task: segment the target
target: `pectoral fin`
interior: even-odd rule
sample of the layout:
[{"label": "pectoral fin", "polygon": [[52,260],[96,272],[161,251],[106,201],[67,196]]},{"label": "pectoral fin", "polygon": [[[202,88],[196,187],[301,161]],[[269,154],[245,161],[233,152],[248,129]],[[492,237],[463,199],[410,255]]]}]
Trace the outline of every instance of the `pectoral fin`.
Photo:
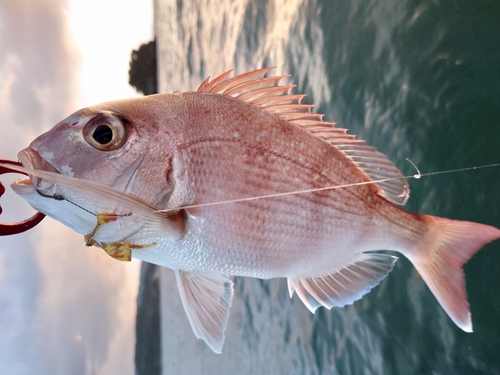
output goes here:
[{"label": "pectoral fin", "polygon": [[226,328],[229,316],[229,311],[232,303],[233,287],[233,282],[229,279],[225,277],[217,275],[210,275],[198,273],[193,273],[176,270],[176,278],[182,302],[192,328],[197,338],[203,339],[214,352],[219,354],[221,353],[224,340],[224,332]]},{"label": "pectoral fin", "polygon": [[291,298],[295,290],[300,298],[310,311],[314,313],[319,306],[323,306],[329,309],[335,306],[341,307],[350,304],[359,299],[382,280],[392,269],[397,257],[383,254],[363,254],[352,263],[329,274],[323,275],[317,277],[298,279],[288,279],[288,284],[290,296]]}]

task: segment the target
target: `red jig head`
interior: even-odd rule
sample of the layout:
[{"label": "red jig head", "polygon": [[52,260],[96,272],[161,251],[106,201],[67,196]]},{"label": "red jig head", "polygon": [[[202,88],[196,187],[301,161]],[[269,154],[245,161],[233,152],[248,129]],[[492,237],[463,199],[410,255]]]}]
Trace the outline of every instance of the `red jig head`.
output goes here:
[{"label": "red jig head", "polygon": [[[0,223],[0,236],[3,236],[17,234],[24,232],[34,227],[39,223],[40,223],[45,216],[46,215],[40,212],[36,212],[33,216],[25,220],[24,221],[6,224],[7,223]],[[26,175],[25,173],[19,172],[12,170],[7,167],[0,167],[0,175],[8,173],[20,173]],[[10,160],[4,159],[0,159],[1,163],[9,164],[17,166],[22,166],[22,164],[18,162]],[[0,181],[0,198],[5,192],[5,188]],[[0,214],[2,213],[2,209],[0,205]]]}]

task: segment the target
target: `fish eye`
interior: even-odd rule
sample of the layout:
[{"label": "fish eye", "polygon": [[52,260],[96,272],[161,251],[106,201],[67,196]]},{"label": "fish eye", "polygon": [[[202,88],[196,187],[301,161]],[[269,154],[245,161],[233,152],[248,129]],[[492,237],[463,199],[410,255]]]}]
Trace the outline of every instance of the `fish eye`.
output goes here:
[{"label": "fish eye", "polygon": [[92,135],[93,140],[94,140],[101,145],[105,145],[111,142],[113,137],[113,131],[109,125],[103,124],[104,125],[99,125],[94,131]]},{"label": "fish eye", "polygon": [[110,151],[115,150],[122,146],[126,141],[127,137],[127,133],[125,125],[121,119],[109,113],[102,113],[89,121],[83,128],[83,135],[85,140],[93,147],[102,151]]}]

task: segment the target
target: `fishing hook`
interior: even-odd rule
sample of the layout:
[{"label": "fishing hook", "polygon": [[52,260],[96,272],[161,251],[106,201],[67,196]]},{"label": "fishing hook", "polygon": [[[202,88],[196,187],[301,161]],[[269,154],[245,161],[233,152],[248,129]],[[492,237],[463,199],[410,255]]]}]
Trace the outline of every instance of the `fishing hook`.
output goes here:
[{"label": "fishing hook", "polygon": [[[46,215],[40,212],[36,212],[33,216],[23,221],[11,223],[0,223],[0,236],[12,235],[21,233],[26,231],[34,227],[42,221],[45,216]],[[0,175],[8,173],[20,173],[26,175],[28,175],[21,172],[15,171],[7,167],[0,167]],[[22,166],[20,162],[4,159],[0,159],[0,162],[17,166]],[[5,188],[0,181],[0,198],[5,192]],[[2,213],[2,209],[0,205],[0,214]]]}]

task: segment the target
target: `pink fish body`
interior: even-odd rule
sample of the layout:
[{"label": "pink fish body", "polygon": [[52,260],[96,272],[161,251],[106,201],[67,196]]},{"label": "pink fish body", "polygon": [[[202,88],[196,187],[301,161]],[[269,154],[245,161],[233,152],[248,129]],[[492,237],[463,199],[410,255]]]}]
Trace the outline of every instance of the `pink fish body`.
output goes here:
[{"label": "pink fish body", "polygon": [[[288,76],[264,78],[268,68],[229,78],[228,72],[211,81],[206,80],[196,92],[165,94],[105,103],[78,111],[32,142],[30,146],[19,153],[19,158],[32,177],[14,184],[13,188],[35,208],[83,234],[88,245],[99,246],[118,259],[126,260],[131,256],[174,269],[183,304],[196,336],[203,339],[216,352],[221,352],[233,291],[231,276],[266,278],[287,277],[291,297],[295,291],[311,312],[321,305],[329,308],[352,303],[380,282],[392,268],[397,257],[372,252],[379,250],[393,250],[402,253],[413,263],[442,306],[458,326],[467,331],[472,330],[462,267],[483,245],[500,238],[500,230],[491,226],[409,213],[398,207],[406,202],[409,194],[408,184],[398,169],[385,156],[332,123],[322,122],[322,115],[310,113],[311,106],[300,103],[304,95],[290,95],[291,86],[282,86],[281,81]],[[307,191],[326,187],[338,187],[324,190]]]}]

